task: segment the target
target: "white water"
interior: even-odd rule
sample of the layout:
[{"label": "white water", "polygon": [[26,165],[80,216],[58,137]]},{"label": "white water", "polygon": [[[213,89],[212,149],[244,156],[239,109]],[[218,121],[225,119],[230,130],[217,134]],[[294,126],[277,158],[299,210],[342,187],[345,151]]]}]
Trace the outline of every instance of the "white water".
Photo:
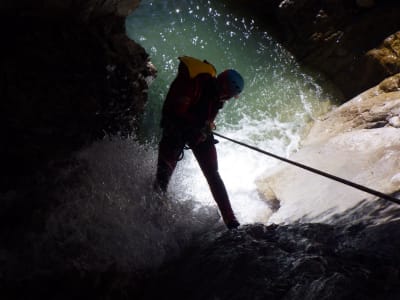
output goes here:
[{"label": "white water", "polygon": [[[150,88],[149,101],[142,131],[150,139],[157,138],[161,106],[169,85],[176,73],[178,62],[177,57],[181,55],[189,55],[209,60],[220,71],[226,68],[235,68],[244,76],[246,85],[243,93],[240,98],[229,103],[217,119],[218,131],[230,137],[256,146],[279,155],[286,156],[297,149],[308,122],[331,107],[330,100],[334,98],[328,91],[328,83],[323,81],[319,75],[312,76],[300,67],[291,55],[286,51],[265,32],[259,29],[253,20],[230,13],[221,3],[209,1],[152,1],[146,0],[141,2],[141,7],[127,19],[126,26],[128,35],[145,47],[158,71],[158,76]],[[234,210],[242,223],[267,222],[271,212],[257,194],[255,181],[266,169],[274,166],[277,162],[260,154],[220,139],[217,149],[219,157],[220,172],[229,193]],[[186,151],[184,160],[180,162],[171,182],[169,191],[179,200],[191,199],[204,205],[215,205],[205,181],[190,151]]]},{"label": "white water", "polygon": [[[142,145],[132,139],[126,140],[114,139],[96,143],[80,153],[77,158],[84,164],[83,168],[88,172],[79,178],[80,184],[76,189],[60,186],[58,198],[64,203],[53,210],[47,224],[47,232],[35,243],[38,247],[35,252],[47,251],[52,257],[43,257],[47,260],[39,263],[46,265],[48,260],[53,264],[52,268],[59,266],[68,270],[72,269],[101,272],[111,269],[127,272],[134,270],[144,270],[158,266],[164,261],[175,257],[197,236],[210,232],[220,231],[222,227],[216,208],[204,206],[200,209],[194,209],[195,204],[191,201],[178,201],[172,196],[161,197],[153,192],[152,185],[154,174],[156,151],[151,145]],[[66,177],[77,168],[75,166],[65,170]]]},{"label": "white water", "polygon": [[[205,180],[190,152],[186,151],[184,160],[180,163],[172,179],[168,195],[161,197],[153,193],[152,186],[156,166],[158,127],[161,106],[169,85],[175,75],[179,55],[185,54],[207,59],[216,65],[217,69],[236,68],[242,73],[246,81],[245,91],[239,100],[228,103],[217,120],[218,132],[285,157],[296,150],[310,120],[329,108],[332,97],[322,79],[301,69],[290,55],[267,34],[258,28],[253,20],[227,13],[222,6],[205,1],[154,1],[142,0],[140,8],[126,21],[128,35],[141,43],[151,55],[152,61],[159,70],[158,77],[149,89],[149,101],[141,133],[149,142],[138,142],[134,138],[126,140],[105,140],[95,144],[78,155],[79,160],[87,162],[88,170],[83,179],[83,184],[74,189],[68,186],[60,197],[65,199],[64,204],[54,210],[47,224],[47,231],[35,252],[46,251],[53,256],[40,263],[87,271],[102,271],[112,268],[124,271],[143,269],[159,266],[162,262],[177,255],[192,239],[208,232],[212,235],[225,228],[221,221]],[[220,171],[229,193],[233,207],[242,223],[267,222],[271,212],[257,194],[255,180],[262,172],[278,163],[272,159],[221,139],[217,146]],[[74,168],[65,172],[74,172]]]}]

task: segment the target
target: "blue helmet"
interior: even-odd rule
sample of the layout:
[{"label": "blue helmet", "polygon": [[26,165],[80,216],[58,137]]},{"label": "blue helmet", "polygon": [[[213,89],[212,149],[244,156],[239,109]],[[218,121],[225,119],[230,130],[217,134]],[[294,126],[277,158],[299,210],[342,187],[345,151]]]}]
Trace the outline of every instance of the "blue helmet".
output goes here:
[{"label": "blue helmet", "polygon": [[233,97],[239,95],[242,91],[244,87],[244,81],[242,76],[236,71],[232,69],[228,69],[219,74],[217,78],[220,83],[226,88],[226,92],[228,93],[230,97]]}]

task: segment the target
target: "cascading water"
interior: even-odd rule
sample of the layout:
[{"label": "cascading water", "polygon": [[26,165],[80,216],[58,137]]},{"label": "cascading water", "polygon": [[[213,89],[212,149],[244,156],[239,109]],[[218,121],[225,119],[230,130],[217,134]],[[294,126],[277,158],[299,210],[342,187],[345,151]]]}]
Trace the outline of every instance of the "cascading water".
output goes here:
[{"label": "cascading water", "polygon": [[[329,84],[316,74],[311,74],[300,67],[291,56],[252,20],[229,12],[220,1],[188,0],[164,1],[142,0],[140,8],[127,19],[126,27],[130,36],[146,48],[159,72],[149,91],[149,100],[139,138],[120,139],[115,137],[96,142],[73,157],[52,159],[31,178],[19,170],[20,162],[10,175],[31,181],[1,193],[1,211],[5,218],[0,251],[0,299],[11,299],[272,299],[399,299],[399,212],[394,213],[389,206],[369,203],[347,213],[338,220],[339,225],[325,224],[290,224],[286,226],[244,226],[238,230],[228,231],[221,220],[203,177],[189,150],[175,174],[167,195],[157,195],[152,188],[156,164],[160,111],[168,86],[175,76],[179,55],[190,55],[209,60],[221,71],[225,68],[235,68],[245,76],[246,87],[240,99],[229,102],[219,116],[217,122],[219,132],[285,157],[297,149],[310,121],[330,108],[335,95]],[[218,145],[220,171],[230,194],[233,206],[242,223],[267,222],[271,213],[257,194],[254,181],[263,171],[274,166],[276,161],[221,139]],[[374,218],[385,213],[384,223],[369,226],[366,217]]]},{"label": "cascading water", "polygon": [[[111,268],[123,271],[144,270],[157,267],[166,260],[179,255],[182,248],[191,243],[192,238],[202,236],[204,232],[210,232],[210,236],[225,229],[206,182],[190,152],[186,150],[184,160],[179,164],[166,196],[157,195],[152,188],[156,164],[157,142],[160,132],[158,126],[162,104],[170,83],[176,74],[179,55],[189,55],[209,60],[220,71],[226,68],[234,68],[241,72],[246,82],[245,89],[239,99],[227,103],[217,119],[218,131],[231,137],[257,146],[280,155],[287,155],[296,150],[310,120],[329,108],[332,97],[323,79],[305,72],[295,61],[292,56],[263,31],[259,30],[254,21],[229,13],[221,3],[213,3],[201,0],[191,1],[154,1],[142,0],[140,8],[127,18],[126,26],[129,36],[145,47],[158,70],[158,76],[149,88],[149,101],[143,121],[140,139],[106,140],[97,143],[79,153],[77,158],[86,172],[76,180],[82,182],[74,188],[60,186],[62,204],[53,211],[46,225],[47,233],[37,239],[35,252],[49,252],[49,257],[37,256],[44,259],[37,262],[40,268],[60,268],[61,273],[71,270],[104,271]],[[271,212],[256,191],[255,180],[266,169],[275,165],[276,161],[226,141],[221,140],[217,146],[220,173],[225,182],[234,209],[241,223],[267,222]],[[27,276],[22,269],[20,273],[14,270],[17,276]],[[74,168],[65,170],[67,176]]]},{"label": "cascading water", "polygon": [[[254,20],[230,13],[222,3],[202,0],[188,1],[156,1],[144,0],[140,6],[125,22],[128,35],[143,46],[150,55],[151,60],[158,70],[158,76],[151,86],[149,92],[149,101],[142,125],[142,135],[149,140],[157,140],[159,133],[158,126],[162,104],[170,83],[176,75],[179,55],[188,55],[207,60],[215,65],[219,72],[227,68],[234,68],[242,74],[245,80],[245,89],[239,99],[230,101],[224,108],[217,119],[217,130],[231,137],[251,144],[280,155],[287,155],[296,150],[310,120],[330,108],[333,97],[333,90],[325,80],[316,74],[311,74],[300,67],[292,56],[269,35],[258,27]],[[234,209],[241,223],[254,222],[266,222],[271,212],[257,194],[255,180],[263,171],[275,165],[276,161],[222,140],[217,146],[220,173],[225,182]],[[194,200],[201,206],[214,204],[206,182],[190,151],[185,151],[184,161],[179,164],[170,184],[170,192],[179,200]]]}]

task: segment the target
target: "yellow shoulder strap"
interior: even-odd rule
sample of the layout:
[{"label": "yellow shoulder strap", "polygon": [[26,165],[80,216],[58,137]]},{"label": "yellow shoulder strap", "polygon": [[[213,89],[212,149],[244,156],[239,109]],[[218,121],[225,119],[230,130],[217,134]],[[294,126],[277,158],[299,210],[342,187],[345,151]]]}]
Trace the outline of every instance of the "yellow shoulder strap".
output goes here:
[{"label": "yellow shoulder strap", "polygon": [[181,61],[186,65],[189,71],[190,78],[194,78],[198,75],[202,73],[207,73],[214,77],[216,77],[217,73],[215,67],[211,64],[192,57],[186,56],[183,56],[179,57],[180,62]]}]

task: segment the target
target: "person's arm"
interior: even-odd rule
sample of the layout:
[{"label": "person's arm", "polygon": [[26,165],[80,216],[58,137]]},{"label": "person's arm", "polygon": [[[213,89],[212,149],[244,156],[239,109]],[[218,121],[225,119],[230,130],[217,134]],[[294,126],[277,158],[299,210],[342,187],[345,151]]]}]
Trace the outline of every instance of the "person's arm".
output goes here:
[{"label": "person's arm", "polygon": [[201,110],[201,116],[198,116],[197,125],[193,133],[193,140],[195,145],[205,141],[212,133],[215,128],[215,124],[214,121],[219,111],[223,107],[223,102],[219,101],[218,95],[215,83],[215,81],[211,80],[204,80],[202,88],[202,93],[200,97],[203,104]]}]

